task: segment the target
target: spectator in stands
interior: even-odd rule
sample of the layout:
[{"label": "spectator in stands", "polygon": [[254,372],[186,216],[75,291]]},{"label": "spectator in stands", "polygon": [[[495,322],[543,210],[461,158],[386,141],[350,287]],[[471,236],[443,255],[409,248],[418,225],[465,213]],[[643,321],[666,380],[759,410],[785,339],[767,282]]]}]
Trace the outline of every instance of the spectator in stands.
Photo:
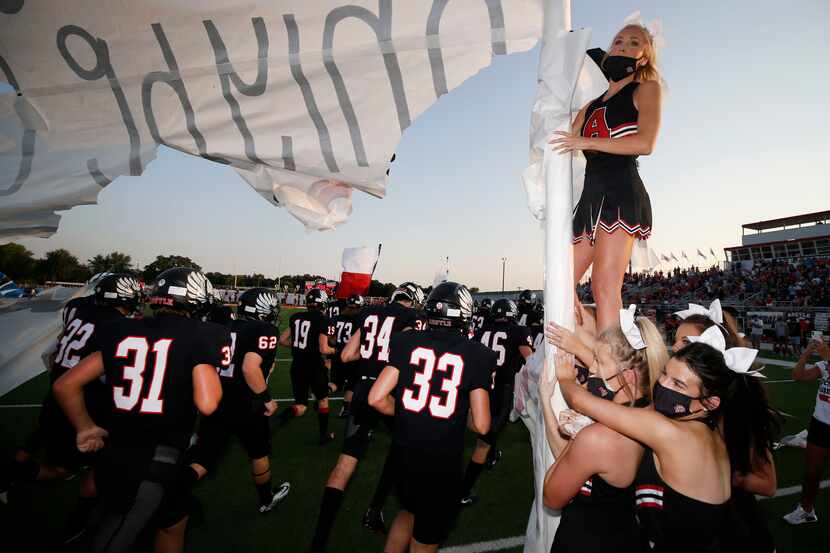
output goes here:
[{"label": "spectator in stands", "polygon": [[760,315],[756,314],[751,320],[750,327],[751,325],[751,335],[752,347],[755,349],[760,350],[760,345],[764,330],[764,322]]},{"label": "spectator in stands", "polygon": [[776,334],[774,349],[775,353],[782,355],[786,355],[788,349],[787,330],[787,325],[783,318],[781,317],[776,319],[775,326],[775,336]]},{"label": "spectator in stands", "polygon": [[795,317],[791,317],[789,320],[787,325],[790,345],[792,349],[793,355],[801,355],[801,331],[799,322]]}]

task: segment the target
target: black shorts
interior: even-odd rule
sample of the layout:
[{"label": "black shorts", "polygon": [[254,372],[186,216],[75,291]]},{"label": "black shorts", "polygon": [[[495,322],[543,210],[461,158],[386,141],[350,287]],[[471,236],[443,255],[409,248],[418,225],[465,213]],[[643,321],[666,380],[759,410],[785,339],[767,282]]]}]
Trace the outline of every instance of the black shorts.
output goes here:
[{"label": "black shorts", "polygon": [[491,446],[495,445],[498,436],[509,421],[509,415],[513,406],[513,402],[514,384],[511,382],[504,385],[497,385],[496,389],[491,391],[490,396],[490,403],[491,423],[490,430],[487,434],[480,436],[481,440]]},{"label": "black shorts", "polygon": [[347,420],[342,449],[342,453],[360,460],[364,456],[370,441],[370,434],[377,426],[378,422],[382,421],[390,431],[393,427],[394,417],[383,415],[368,404],[368,393],[375,380],[370,379],[362,379],[357,382],[351,404],[350,415]]},{"label": "black shorts", "polygon": [[398,446],[394,446],[398,465],[398,491],[400,502],[403,508],[414,515],[413,538],[423,544],[438,544],[445,540],[454,525],[460,506],[462,483],[462,454],[435,453]]},{"label": "black shorts", "polygon": [[808,428],[807,442],[816,446],[824,448],[830,448],[830,425],[824,423],[813,417],[810,422]]},{"label": "black shorts", "polygon": [[338,391],[354,390],[356,371],[358,363],[354,362],[348,363],[344,363],[337,359],[332,360],[332,367],[331,371],[332,381],[337,387]]},{"label": "black shorts", "polygon": [[203,417],[200,423],[197,442],[191,450],[188,456],[191,462],[198,463],[208,470],[213,471],[226,448],[229,437],[234,434],[240,441],[250,459],[258,459],[269,456],[271,451],[270,428],[268,417],[261,414],[252,412],[248,403],[236,404],[227,404],[223,402],[215,413],[208,417]]},{"label": "black shorts", "polygon": [[189,488],[183,485],[184,479],[180,477],[183,456],[178,454],[179,460],[174,463],[159,465],[153,462],[155,450],[149,447],[139,448],[107,446],[101,453],[95,472],[95,479],[100,499],[100,508],[105,514],[118,516],[132,515],[137,505],[141,503],[139,496],[143,482],[152,482],[160,484],[163,489],[163,497],[158,507],[150,514],[148,527],[168,528],[179,522],[190,513],[192,506],[192,498]]},{"label": "black shorts", "polygon": [[291,366],[290,373],[295,404],[308,406],[310,390],[318,401],[327,398],[329,393],[328,382],[328,375],[326,367],[320,362],[318,365],[306,363],[300,360],[295,360]]}]

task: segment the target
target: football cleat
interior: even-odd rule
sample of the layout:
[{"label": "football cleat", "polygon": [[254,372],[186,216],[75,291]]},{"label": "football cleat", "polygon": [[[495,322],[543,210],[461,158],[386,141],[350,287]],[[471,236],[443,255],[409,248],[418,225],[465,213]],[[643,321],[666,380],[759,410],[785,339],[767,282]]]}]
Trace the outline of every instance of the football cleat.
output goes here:
[{"label": "football cleat", "polygon": [[260,505],[258,509],[259,513],[264,514],[271,511],[273,508],[289,494],[291,486],[289,482],[284,482],[273,490],[271,501],[269,503]]},{"label": "football cleat", "polygon": [[338,416],[340,418],[348,418],[351,414],[351,410],[349,406],[348,406],[344,403],[341,407],[341,409]]},{"label": "football cleat", "polygon": [[320,445],[325,445],[335,440],[335,436],[334,432],[330,432],[325,435],[321,436],[319,442]]},{"label": "football cleat", "polygon": [[792,525],[799,525],[807,523],[814,523],[818,521],[818,518],[814,510],[809,512],[805,511],[800,503],[799,503],[793,511],[782,517],[786,522]]},{"label": "football cleat", "polygon": [[478,496],[472,492],[465,497],[461,498],[460,502],[463,507],[475,505],[479,500]]},{"label": "football cleat", "polygon": [[487,456],[486,463],[486,468],[489,470],[493,470],[500,461],[503,455],[502,450],[495,449],[491,449]]},{"label": "football cleat", "polygon": [[370,508],[363,515],[362,523],[364,527],[374,532],[382,534],[386,534],[387,530],[382,510]]}]

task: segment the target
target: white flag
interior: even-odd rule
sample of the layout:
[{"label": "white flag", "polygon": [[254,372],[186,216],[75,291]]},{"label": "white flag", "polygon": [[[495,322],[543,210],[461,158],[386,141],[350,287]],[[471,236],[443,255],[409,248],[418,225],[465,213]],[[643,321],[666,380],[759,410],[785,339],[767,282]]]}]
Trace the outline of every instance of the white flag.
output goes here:
[{"label": "white flag", "polygon": [[442,260],[441,264],[435,273],[433,281],[433,287],[445,282],[449,281],[449,258],[447,257]]},{"label": "white flag", "polygon": [[140,175],[154,156],[157,143],[231,166],[266,200],[287,210],[311,229],[332,229],[351,213],[353,188],[383,198],[392,154],[404,130],[440,97],[491,63],[492,57],[533,48],[542,30],[542,0],[452,0],[345,0],[325,2],[302,0],[206,0],[197,2],[81,0],[29,1],[0,12],[0,74],[19,94],[0,94],[0,237],[53,234],[60,218],[54,211],[96,202],[99,191],[120,175]]}]

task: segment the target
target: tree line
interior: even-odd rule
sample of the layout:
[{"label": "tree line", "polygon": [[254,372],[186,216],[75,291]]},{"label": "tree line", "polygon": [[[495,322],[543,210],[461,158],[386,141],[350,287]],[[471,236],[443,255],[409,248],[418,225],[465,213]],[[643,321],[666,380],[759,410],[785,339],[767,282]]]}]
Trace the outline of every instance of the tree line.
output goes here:
[{"label": "tree line", "polygon": [[[95,274],[107,271],[132,273],[142,277],[146,283],[150,283],[160,273],[166,269],[179,266],[192,267],[198,270],[203,270],[201,266],[188,257],[176,255],[159,255],[150,263],[141,268],[134,264],[130,255],[116,251],[103,255],[99,254],[84,262],[67,250],[62,248],[49,251],[42,257],[38,258],[21,244],[9,243],[0,246],[0,271],[22,286],[35,287],[50,282],[85,282]],[[291,292],[304,291],[305,282],[313,280],[326,280],[324,276],[308,274],[268,277],[259,273],[240,275],[234,275],[217,272],[205,272],[213,284],[217,288],[259,286],[284,290]],[[368,296],[388,297],[394,291],[396,284],[371,280]]]}]

